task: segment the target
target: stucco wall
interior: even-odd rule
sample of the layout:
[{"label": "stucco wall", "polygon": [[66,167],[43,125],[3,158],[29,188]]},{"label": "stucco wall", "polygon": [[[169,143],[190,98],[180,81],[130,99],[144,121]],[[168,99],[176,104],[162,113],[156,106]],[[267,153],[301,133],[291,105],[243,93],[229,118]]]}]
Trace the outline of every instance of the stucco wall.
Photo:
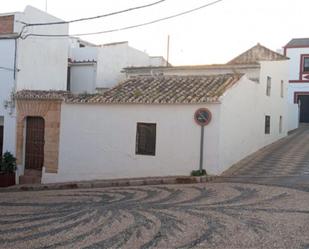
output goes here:
[{"label": "stucco wall", "polygon": [[299,108],[298,104],[290,104],[289,102],[288,107],[288,131],[290,131],[298,128],[299,126]]},{"label": "stucco wall", "polygon": [[90,61],[94,60],[98,63],[93,66],[93,76],[88,66],[72,66],[71,77],[71,89],[75,92],[86,92],[92,93],[96,92],[96,88],[111,88],[120,82],[125,79],[125,75],[121,72],[124,67],[137,66],[148,66],[151,62],[151,57],[147,54],[129,46],[127,42],[122,43],[118,43],[110,45],[105,45],[98,47],[88,47],[78,48],[74,47],[70,49],[69,55],[73,62],[76,61]]},{"label": "stucco wall", "polygon": [[[299,80],[300,74],[300,65],[301,55],[304,54],[308,55],[309,53],[309,48],[288,48],[287,51],[287,56],[290,58],[289,63],[289,80]],[[289,86],[288,100],[290,104],[294,103],[294,92],[309,92],[309,83],[290,83]],[[291,115],[296,115],[295,113]]]},{"label": "stucco wall", "polygon": [[290,57],[289,66],[289,73],[290,71],[289,79],[292,80],[299,80],[300,66],[301,54],[309,54],[309,48],[288,48],[287,51],[286,55],[289,59]]},{"label": "stucco wall", "polygon": [[84,92],[90,93],[94,93],[96,88],[96,81],[95,83],[96,77],[96,65],[95,63],[93,64],[75,65],[71,65],[70,89],[71,93],[86,93]]},{"label": "stucco wall", "polygon": [[125,79],[125,75],[121,72],[123,68],[133,66],[147,66],[150,62],[149,56],[141,51],[128,46],[128,43],[120,43],[122,44],[104,46],[99,49],[97,71],[97,87],[102,88],[112,87],[121,81]]},{"label": "stucco wall", "polygon": [[[288,114],[287,98],[288,78],[288,65],[287,61],[282,61],[278,62],[261,62],[261,66],[260,79],[259,83],[253,82],[244,77],[221,98],[222,104],[221,112],[220,135],[220,168],[219,173],[226,169],[246,156],[271,143],[287,135],[288,123],[289,123]],[[270,134],[265,134],[265,115],[271,116],[270,130]],[[266,96],[267,76],[270,76],[272,80],[270,96]],[[281,80],[284,80],[284,98],[281,97]],[[282,132],[279,134],[279,124],[280,116],[282,116]]]},{"label": "stucco wall", "polygon": [[[76,104],[63,104],[61,114],[59,167],[58,174],[43,174],[42,182],[52,182],[83,180],[134,177],[180,175],[189,175],[191,171],[199,167],[200,128],[193,120],[194,111],[202,106],[194,105],[98,105]],[[204,166],[209,173],[214,173],[218,164],[219,128],[220,104],[204,105],[213,113],[213,120],[205,129],[205,147],[204,154],[205,162]],[[156,156],[135,155],[136,127],[137,122],[157,123]]]},{"label": "stucco wall", "polygon": [[[34,37],[30,36],[24,40],[19,39],[18,42],[17,67],[20,70],[17,75],[17,90],[25,89],[38,90],[66,90],[68,57],[68,38]],[[47,14],[44,12],[28,6],[23,13],[18,13],[14,16],[16,20],[29,23],[60,21],[59,19]],[[36,34],[45,34],[68,35],[68,25],[51,25],[49,26],[35,26],[25,29],[25,34],[35,33]],[[15,27],[15,32],[20,32],[20,25],[17,21]]]},{"label": "stucco wall", "polygon": [[191,67],[189,66],[177,68],[178,67],[155,68],[144,68],[131,70],[125,73],[127,78],[132,76],[147,75],[162,75],[160,74],[167,75],[215,75],[220,74],[237,73],[241,73],[246,74],[248,78],[258,81],[260,76],[260,69],[258,65],[252,66],[238,66],[232,67],[234,66],[223,68],[219,66],[217,67],[205,67],[201,66],[201,68],[196,68],[193,66]]},{"label": "stucco wall", "polygon": [[15,114],[14,110],[9,107],[5,109],[4,102],[11,100],[11,94],[14,89],[14,62],[15,46],[15,42],[13,39],[7,40],[0,39],[0,67],[5,67],[0,70],[0,116],[4,116],[4,144],[3,151],[9,151],[15,154]]}]

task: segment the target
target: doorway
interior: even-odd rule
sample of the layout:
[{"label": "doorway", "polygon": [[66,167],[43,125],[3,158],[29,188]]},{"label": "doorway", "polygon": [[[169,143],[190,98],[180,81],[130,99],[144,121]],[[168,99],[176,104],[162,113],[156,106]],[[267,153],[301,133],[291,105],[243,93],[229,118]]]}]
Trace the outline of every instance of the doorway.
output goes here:
[{"label": "doorway", "polygon": [[44,119],[41,117],[27,117],[26,120],[26,133],[25,156],[25,169],[27,169],[42,170],[42,169],[44,162],[44,141],[45,123]]},{"label": "doorway", "polygon": [[309,95],[299,95],[298,97],[298,101],[300,101],[300,122],[303,123],[309,123]]}]

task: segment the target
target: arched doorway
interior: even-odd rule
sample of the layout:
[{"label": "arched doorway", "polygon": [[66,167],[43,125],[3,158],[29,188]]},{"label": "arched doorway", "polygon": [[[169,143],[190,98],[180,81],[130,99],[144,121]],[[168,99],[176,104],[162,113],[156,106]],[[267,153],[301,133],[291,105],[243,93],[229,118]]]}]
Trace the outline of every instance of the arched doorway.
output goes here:
[{"label": "arched doorway", "polygon": [[41,117],[32,117],[28,116],[26,119],[26,130],[25,153],[25,169],[39,170],[41,171],[44,164],[44,146],[45,122],[43,118]]}]

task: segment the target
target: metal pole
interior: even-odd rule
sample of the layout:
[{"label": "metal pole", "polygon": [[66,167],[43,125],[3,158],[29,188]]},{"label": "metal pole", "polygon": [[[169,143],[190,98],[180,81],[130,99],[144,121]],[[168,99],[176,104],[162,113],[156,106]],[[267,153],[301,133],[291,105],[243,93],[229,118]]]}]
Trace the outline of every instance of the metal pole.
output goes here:
[{"label": "metal pole", "polygon": [[48,0],[45,0],[45,12],[47,12],[47,10]]},{"label": "metal pole", "polygon": [[166,67],[170,66],[169,65],[169,56],[170,42],[170,35],[168,35],[167,40],[167,56]]},{"label": "metal pole", "polygon": [[204,127],[202,124],[201,129],[201,133],[200,148],[200,166],[199,164],[200,173],[202,173],[203,167],[203,155],[204,139]]}]

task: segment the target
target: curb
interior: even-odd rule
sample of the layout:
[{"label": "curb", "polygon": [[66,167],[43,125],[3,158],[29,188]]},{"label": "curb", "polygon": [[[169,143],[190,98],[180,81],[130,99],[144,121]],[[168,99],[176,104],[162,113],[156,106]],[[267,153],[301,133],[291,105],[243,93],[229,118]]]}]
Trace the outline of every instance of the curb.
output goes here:
[{"label": "curb", "polygon": [[217,176],[201,176],[197,177],[185,176],[177,176],[173,177],[165,177],[143,178],[127,179],[103,180],[99,180],[79,182],[51,183],[53,184],[37,184],[21,185],[17,185],[6,188],[0,189],[0,193],[3,192],[8,192],[31,191],[55,190],[74,189],[78,189],[101,188],[116,187],[135,186],[158,185],[184,184],[206,183],[214,180]]}]

